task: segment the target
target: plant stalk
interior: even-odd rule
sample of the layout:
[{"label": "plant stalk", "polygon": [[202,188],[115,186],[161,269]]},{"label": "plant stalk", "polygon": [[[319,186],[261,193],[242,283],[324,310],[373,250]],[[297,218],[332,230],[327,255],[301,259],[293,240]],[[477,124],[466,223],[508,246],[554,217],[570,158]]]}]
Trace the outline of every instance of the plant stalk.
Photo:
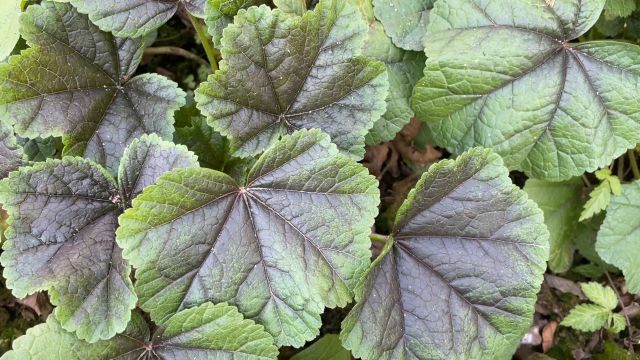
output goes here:
[{"label": "plant stalk", "polygon": [[628,155],[630,162],[631,168],[635,179],[640,179],[640,169],[639,169],[636,157],[636,154],[633,148],[628,150]]},{"label": "plant stalk", "polygon": [[621,309],[623,315],[627,324],[629,339],[630,339],[629,344],[629,352],[634,355],[633,343],[632,338],[633,340],[633,333],[631,321],[625,311],[625,306],[622,300],[621,296],[616,287],[609,273],[605,270],[605,274],[607,278],[610,285],[614,291],[618,299]]},{"label": "plant stalk", "polygon": [[372,242],[378,242],[383,244],[387,244],[386,243],[389,237],[384,235],[373,233],[369,235],[369,236]]},{"label": "plant stalk", "polygon": [[207,31],[204,26],[199,19],[190,14],[191,21],[196,31],[198,37],[204,49],[207,56],[212,69],[214,72],[218,69],[218,65],[215,54],[215,48],[212,40],[209,36]]}]

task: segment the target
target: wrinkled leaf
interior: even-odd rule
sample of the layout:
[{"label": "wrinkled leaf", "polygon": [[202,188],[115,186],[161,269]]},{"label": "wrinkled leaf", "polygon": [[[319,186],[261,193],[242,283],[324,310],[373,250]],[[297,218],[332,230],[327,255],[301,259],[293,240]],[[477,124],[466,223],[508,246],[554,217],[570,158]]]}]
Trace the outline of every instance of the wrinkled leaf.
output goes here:
[{"label": "wrinkled leaf", "polygon": [[240,10],[234,23],[225,29],[221,50],[223,60],[219,70],[196,90],[198,107],[216,130],[230,139],[235,155],[245,157],[261,152],[281,136],[302,128],[319,128],[328,133],[340,150],[354,158],[361,159],[364,154],[364,137],[373,124],[385,111],[385,102],[388,86],[384,63],[360,55],[367,27],[355,7],[338,0],[321,0],[314,10],[306,12],[302,18],[263,6]]},{"label": "wrinkled leaf", "polygon": [[291,360],[351,360],[351,353],[343,347],[337,334],[327,334],[315,342],[310,346],[292,357]]},{"label": "wrinkled leaf", "polygon": [[0,40],[0,62],[5,60],[11,53],[20,37],[20,34],[18,30],[19,24],[19,19],[21,12],[21,0],[2,0],[0,3],[0,32],[3,37],[1,42]]},{"label": "wrinkled leaf", "polygon": [[294,14],[300,16],[304,14],[307,9],[307,0],[273,0],[274,5],[280,9],[285,12]]},{"label": "wrinkled leaf", "polygon": [[246,185],[241,187],[228,175],[209,169],[176,170],[166,174],[133,201],[133,208],[121,215],[118,242],[136,269],[136,291],[140,298],[139,306],[151,313],[152,319],[161,323],[174,312],[208,301],[219,302],[229,301],[236,305],[245,316],[263,324],[279,345],[300,346],[317,336],[320,325],[320,314],[324,307],[345,306],[352,298],[352,288],[368,268],[370,255],[368,235],[376,213],[379,193],[375,179],[359,164],[338,153],[328,136],[317,130],[302,130],[285,137],[264,153],[250,171]]},{"label": "wrinkled leaf", "polygon": [[424,50],[423,38],[426,34],[430,11],[433,7],[435,0],[412,0],[399,2],[392,0],[373,0],[375,16],[381,21],[387,34],[392,38],[394,44],[402,49],[420,51]]},{"label": "wrinkled leaf", "polygon": [[579,304],[569,312],[569,313],[562,321],[559,325],[567,326],[583,332],[594,332],[605,326],[611,314],[611,311],[599,305],[593,304]]},{"label": "wrinkled leaf", "polygon": [[18,144],[12,128],[3,122],[0,122],[0,179],[6,177],[10,172],[18,169],[22,165],[26,163],[27,158],[22,147]]},{"label": "wrinkled leaf", "polygon": [[112,32],[115,36],[133,38],[141,37],[155,30],[167,22],[176,12],[182,3],[193,16],[204,17],[204,8],[207,0],[131,0],[124,1],[120,0],[71,0],[70,3],[74,5],[80,13],[87,14],[93,23],[106,32]]},{"label": "wrinkled leaf", "polygon": [[593,189],[589,195],[589,200],[585,203],[582,211],[580,215],[579,221],[583,221],[590,218],[606,209],[609,206],[611,198],[611,194],[620,195],[621,189],[621,184],[618,177],[611,174],[611,171],[607,168],[595,171],[596,178],[602,181],[597,187]]},{"label": "wrinkled leaf", "polygon": [[0,66],[0,116],[5,116],[14,123],[17,134],[27,137],[63,136],[65,154],[89,158],[107,167],[112,173],[116,171],[122,152],[131,140],[144,133],[157,133],[165,139],[171,139],[173,131],[173,112],[184,103],[184,92],[173,82],[157,74],[146,74],[130,78],[134,74],[142,55],[144,39],[133,40],[117,39],[110,34],[102,32],[83,15],[78,13],[68,4],[45,2],[40,5],[31,5],[21,19],[21,33],[31,47],[15,57],[10,58],[9,64]]},{"label": "wrinkled leaf", "polygon": [[39,137],[30,139],[28,138],[22,138],[18,137],[18,143],[22,145],[24,153],[30,161],[42,162],[49,158],[60,157],[59,155],[62,153],[63,145],[61,138],[57,137],[48,137],[43,139]]},{"label": "wrinkled leaf", "polygon": [[612,288],[604,286],[596,282],[582,283],[580,287],[589,300],[609,310],[613,310],[618,306],[618,301],[616,296]]},{"label": "wrinkled leaf", "polygon": [[582,181],[580,177],[564,182],[552,182],[530,179],[526,182],[524,189],[528,195],[544,212],[545,222],[550,234],[550,245],[549,268],[556,273],[566,272],[570,269],[573,262],[573,256],[575,249],[575,240],[580,212],[582,208]]},{"label": "wrinkled leaf", "polygon": [[608,263],[617,267],[622,270],[630,293],[640,293],[640,216],[638,216],[638,204],[640,204],[640,181],[635,181],[631,183],[622,185],[622,194],[613,197],[607,211],[605,219],[598,233],[596,244],[596,250],[602,259]]},{"label": "wrinkled leaf", "polygon": [[14,295],[19,298],[41,290],[49,291],[51,302],[56,305],[55,316],[66,330],[75,331],[80,338],[92,342],[108,338],[125,329],[130,316],[130,310],[135,307],[136,297],[130,278],[130,266],[121,256],[121,251],[115,241],[115,231],[118,225],[117,219],[130,196],[151,184],[164,172],[173,168],[197,165],[196,158],[184,148],[162,141],[156,135],[145,136],[133,141],[126,151],[120,170],[121,182],[119,186],[105,170],[90,160],[68,157],[58,160],[51,160],[22,168],[0,183],[0,203],[4,204],[11,217],[7,237],[0,260],[5,269],[3,274]]},{"label": "wrinkled leaf", "polygon": [[271,336],[264,331],[263,327],[243,318],[236,308],[225,304],[216,304],[206,303],[199,307],[185,310],[173,316],[152,336],[143,318],[135,312],[125,332],[110,339],[91,344],[75,338],[71,333],[65,332],[54,318],[50,317],[47,322],[28,330],[26,334],[15,341],[13,345],[14,349],[3,356],[1,360],[87,360],[129,359],[170,360],[195,359],[203,360],[226,359],[248,360],[255,359],[276,359],[278,353]]},{"label": "wrinkled leaf", "polygon": [[240,9],[245,9],[254,6],[264,4],[266,0],[209,0],[209,4],[205,8],[205,21],[208,27],[208,31],[212,37],[215,44],[219,45],[221,40],[223,31],[227,26],[233,22],[233,17],[237,14]]},{"label": "wrinkled leaf", "polygon": [[192,125],[188,127],[178,128],[174,136],[175,141],[185,145],[198,156],[198,159],[201,166],[217,170],[223,171],[225,167],[232,159],[230,155],[229,144],[228,140],[210,127],[207,123],[205,117],[197,116],[191,119]]},{"label": "wrinkled leaf", "polygon": [[531,177],[556,181],[570,178],[606,165],[640,141],[640,47],[628,43],[608,41],[574,43],[570,41],[582,35],[596,22],[604,5],[604,0],[556,0],[553,7],[545,5],[539,0],[442,0],[436,2],[432,12],[425,43],[427,60],[423,78],[414,89],[413,105],[418,117],[428,123],[438,144],[457,154],[475,145],[492,148],[501,155],[509,168],[522,170]]},{"label": "wrinkled leaf", "polygon": [[523,191],[512,184],[500,158],[489,150],[476,148],[452,160],[442,161],[432,166],[423,176],[399,210],[393,232],[385,249],[373,265],[368,277],[356,295],[357,304],[343,323],[341,338],[345,347],[352,350],[354,356],[366,359],[401,359],[510,358],[531,323],[537,293],[540,287],[548,256],[548,233],[545,228],[542,213]]}]

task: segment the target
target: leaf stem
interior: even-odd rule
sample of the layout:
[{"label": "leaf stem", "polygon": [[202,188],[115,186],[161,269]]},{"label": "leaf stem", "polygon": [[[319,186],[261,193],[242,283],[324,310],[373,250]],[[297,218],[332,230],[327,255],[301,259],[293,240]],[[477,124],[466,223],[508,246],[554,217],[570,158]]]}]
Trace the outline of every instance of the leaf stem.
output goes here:
[{"label": "leaf stem", "polygon": [[180,56],[197,62],[205,66],[211,65],[205,60],[193,53],[178,47],[168,46],[163,46],[161,47],[151,47],[144,50],[144,55],[169,55]]},{"label": "leaf stem", "polygon": [[384,244],[387,242],[388,238],[388,236],[375,233],[373,233],[369,235],[370,239],[374,242],[378,242]]},{"label": "leaf stem", "polygon": [[639,169],[636,157],[636,154],[633,148],[628,150],[628,155],[630,162],[631,168],[635,179],[640,179],[640,169]]},{"label": "leaf stem", "polygon": [[607,278],[610,285],[614,291],[618,299],[619,303],[621,307],[621,312],[625,319],[627,324],[629,339],[630,339],[629,346],[629,352],[634,355],[633,343],[632,338],[633,340],[633,334],[632,325],[627,313],[625,311],[625,306],[622,300],[621,296],[616,287],[609,273],[605,270],[604,272]]},{"label": "leaf stem", "polygon": [[218,69],[218,65],[215,54],[215,48],[212,40],[209,36],[204,26],[199,19],[192,15],[190,15],[191,21],[195,29],[199,39],[203,47],[211,65],[211,67],[214,72]]}]

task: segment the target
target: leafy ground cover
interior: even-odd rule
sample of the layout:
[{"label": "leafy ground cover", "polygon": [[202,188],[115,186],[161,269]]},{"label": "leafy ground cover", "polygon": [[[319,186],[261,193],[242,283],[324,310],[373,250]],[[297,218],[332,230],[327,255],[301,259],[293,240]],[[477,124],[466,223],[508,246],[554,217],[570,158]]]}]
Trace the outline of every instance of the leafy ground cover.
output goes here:
[{"label": "leafy ground cover", "polygon": [[640,45],[640,4],[635,0],[190,0],[170,1],[148,0],[3,0],[0,9],[0,153],[0,193],[2,236],[0,292],[0,355],[2,359],[456,359],[636,359],[640,350],[640,192]]}]

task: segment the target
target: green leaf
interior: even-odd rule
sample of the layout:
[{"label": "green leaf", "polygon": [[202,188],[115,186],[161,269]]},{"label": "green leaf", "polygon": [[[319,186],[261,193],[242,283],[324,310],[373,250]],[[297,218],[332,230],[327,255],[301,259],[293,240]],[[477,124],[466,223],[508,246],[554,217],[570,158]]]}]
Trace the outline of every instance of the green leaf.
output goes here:
[{"label": "green leaf", "polygon": [[3,36],[3,38],[0,42],[0,62],[4,61],[11,53],[20,37],[20,34],[18,30],[19,24],[19,20],[21,13],[21,0],[4,0],[0,2],[0,32]]},{"label": "green leaf", "polygon": [[52,304],[57,305],[55,316],[66,330],[77,332],[78,337],[93,342],[111,337],[125,328],[136,302],[136,296],[129,278],[130,270],[128,263],[121,258],[121,251],[115,244],[115,231],[120,210],[112,200],[113,193],[117,191],[115,182],[107,172],[91,161],[68,157],[61,160],[51,160],[28,167],[22,168],[0,183],[0,202],[10,215],[10,227],[5,233],[7,240],[2,247],[4,251],[0,257],[7,285],[16,297],[21,298],[37,291],[48,290]]},{"label": "green leaf", "polygon": [[607,324],[611,311],[599,305],[591,304],[579,304],[569,312],[569,314],[564,318],[560,324],[584,332],[593,332],[599,330]]},{"label": "green leaf", "polygon": [[444,0],[436,2],[430,18],[425,51],[428,58],[422,79],[414,90],[413,104],[417,117],[427,121],[433,132],[436,143],[457,154],[475,145],[492,148],[501,155],[509,168],[522,170],[531,177],[555,181],[564,180],[606,165],[640,141],[640,93],[634,84],[640,83],[640,47],[628,43],[608,41],[584,42],[570,42],[582,35],[596,22],[604,5],[604,0],[555,0],[552,6],[540,0],[491,0],[482,2],[463,0]]},{"label": "green leaf", "polygon": [[625,24],[626,22],[624,18],[616,17],[609,17],[602,14],[594,27],[602,34],[608,37],[615,37],[622,33],[625,29]]},{"label": "green leaf", "polygon": [[191,119],[192,125],[188,127],[178,128],[174,136],[175,141],[185,145],[198,156],[200,165],[212,169],[222,171],[226,165],[232,165],[237,161],[230,156],[229,141],[224,137],[210,127],[207,123],[205,118],[201,116],[196,116]]},{"label": "green leaf", "polygon": [[54,136],[63,136],[65,155],[83,156],[104,165],[114,174],[117,169],[118,163],[124,149],[132,139],[144,133],[158,133],[163,139],[171,139],[173,131],[173,112],[184,103],[184,92],[173,82],[157,74],[146,74],[130,78],[134,74],[142,55],[144,39],[131,40],[114,38],[111,34],[102,32],[83,15],[79,14],[68,4],[44,2],[40,5],[30,6],[21,18],[21,34],[32,47],[22,52],[20,56],[11,57],[9,63],[0,67],[0,114],[16,125],[15,129],[18,135],[31,138]]},{"label": "green leaf", "polygon": [[345,347],[352,350],[354,356],[365,359],[411,358],[422,359],[490,358],[503,359],[512,355],[531,323],[537,293],[540,287],[548,256],[548,236],[542,213],[523,191],[513,185],[499,156],[489,150],[476,148],[452,160],[442,161],[434,165],[424,174],[399,211],[393,231],[386,248],[376,261],[362,287],[356,294],[357,304],[343,322],[341,338]]},{"label": "green leaf", "polygon": [[6,177],[10,172],[18,169],[22,165],[26,163],[27,159],[22,147],[18,144],[12,128],[3,122],[0,122],[0,179]]},{"label": "green leaf", "polygon": [[611,198],[611,192],[609,184],[605,181],[592,190],[589,195],[589,200],[585,203],[582,211],[579,218],[579,221],[583,221],[590,218],[604,210],[608,208]]},{"label": "green leaf", "polygon": [[327,334],[315,342],[309,347],[293,356],[290,360],[351,360],[351,353],[343,347],[337,334]]},{"label": "green leaf", "polygon": [[385,0],[373,0],[375,16],[381,21],[384,26],[385,31],[392,39],[394,44],[399,47],[406,50],[422,51],[424,49],[423,40],[427,30],[427,26],[429,22],[429,15],[434,4],[435,0],[412,0],[400,2]]},{"label": "green leaf", "polygon": [[47,322],[28,330],[26,334],[15,341],[13,345],[14,350],[5,354],[1,360],[78,360],[93,359],[97,360],[118,359],[163,359],[170,360],[193,359],[207,360],[232,358],[239,360],[262,359],[276,359],[278,354],[277,348],[273,344],[273,338],[265,332],[263,327],[243,318],[236,308],[225,304],[216,304],[206,303],[196,308],[188,309],[173,316],[151,336],[149,329],[141,316],[135,313],[125,332],[110,339],[91,344],[75,338],[72,334],[64,331],[52,316]]},{"label": "green leaf", "polygon": [[612,314],[612,319],[610,327],[610,330],[614,333],[618,333],[626,328],[627,325],[625,319],[623,315],[618,313],[614,313],[616,314]]},{"label": "green leaf", "polygon": [[606,0],[604,9],[605,13],[609,16],[616,17],[626,17],[631,15],[636,8],[636,0]]},{"label": "green leaf", "polygon": [[549,266],[552,271],[559,273],[569,271],[573,262],[573,256],[575,249],[575,240],[580,212],[582,208],[582,181],[580,177],[564,182],[550,182],[532,179],[527,180],[524,189],[530,198],[535,201],[540,208],[544,212],[545,222],[550,234],[550,249]]},{"label": "green leaf", "polygon": [[163,176],[133,201],[133,207],[121,216],[117,237],[126,257],[136,269],[136,289],[141,307],[151,313],[152,319],[161,323],[174,312],[208,301],[219,302],[228,301],[236,305],[244,315],[262,324],[276,339],[276,344],[299,346],[318,335],[322,308],[348,305],[352,298],[352,290],[369,265],[370,243],[368,236],[380,200],[376,181],[363,166],[340,154],[327,135],[317,130],[302,130],[285,137],[264,153],[250,171],[245,186],[240,186],[228,175],[209,169],[189,169],[172,171]]},{"label": "green leaf", "polygon": [[41,162],[49,158],[57,157],[59,158],[63,148],[62,140],[58,137],[52,137],[42,138],[38,137],[36,138],[18,138],[18,142],[22,144],[24,153],[30,161]]},{"label": "green leaf", "polygon": [[363,50],[363,54],[382,61],[385,65],[387,71],[389,83],[389,92],[386,99],[386,111],[379,120],[375,122],[373,127],[366,136],[366,142],[369,146],[392,140],[395,136],[410,120],[415,115],[411,107],[410,100],[414,86],[421,76],[426,58],[422,52],[414,52],[402,50],[394,46],[390,38],[386,36],[381,23],[374,21],[369,24],[368,38],[366,42],[367,46]]},{"label": "green leaf", "polygon": [[120,37],[137,38],[145,35],[157,29],[168,21],[176,12],[182,3],[193,16],[204,17],[205,0],[169,0],[130,0],[126,1],[116,0],[70,0],[69,2],[75,6],[80,13],[87,14],[93,23],[106,32],[111,32],[116,36]]},{"label": "green leaf", "polygon": [[590,282],[588,283],[584,283],[580,285],[584,293],[589,300],[609,310],[613,310],[618,306],[618,301],[616,296],[612,288],[603,286],[596,282]]},{"label": "green leaf", "polygon": [[130,265],[122,258],[120,248],[116,245],[115,238],[118,217],[130,197],[154,182],[165,171],[180,167],[197,165],[196,158],[183,147],[162,141],[155,135],[144,135],[139,139],[134,140],[124,153],[120,171],[120,185],[101,167],[90,160],[68,157],[21,168],[0,183],[0,201],[10,215],[10,228],[4,233],[7,237],[0,260],[5,268],[4,275],[7,286],[19,298],[41,290],[49,291],[51,302],[56,305],[55,316],[66,330],[76,332],[79,338],[92,342],[108,338],[125,329],[137,299],[130,278]]},{"label": "green leaf", "polygon": [[208,31],[212,37],[215,44],[219,45],[221,41],[223,31],[227,26],[233,22],[233,17],[237,14],[240,9],[246,9],[252,6],[260,5],[265,3],[265,0],[209,0],[208,4],[205,8],[205,21],[208,27]]},{"label": "green leaf", "polygon": [[304,15],[307,9],[307,0],[273,0],[274,5],[276,6],[284,12],[294,14],[300,16]]},{"label": "green leaf", "polygon": [[217,131],[229,138],[235,155],[245,157],[260,153],[281,136],[301,128],[318,128],[328,133],[340,150],[358,160],[364,156],[364,137],[373,124],[385,111],[385,99],[388,89],[387,75],[381,62],[360,55],[367,28],[356,8],[340,0],[321,0],[313,11],[309,11],[302,17],[286,14],[279,10],[272,10],[266,6],[254,7],[239,12],[234,23],[225,29],[221,50],[223,60],[218,71],[195,91],[198,107]]},{"label": "green leaf", "polygon": [[638,241],[640,237],[640,218],[638,214],[638,204],[640,204],[640,181],[635,181],[631,183],[622,185],[622,194],[613,197],[607,211],[605,219],[598,233],[596,244],[596,250],[604,261],[622,270],[630,293],[640,293],[640,247]]},{"label": "green leaf", "polygon": [[593,354],[593,360],[611,360],[613,359],[618,360],[638,360],[638,357],[630,354],[621,346],[614,340],[604,340],[604,351],[600,354]]}]

